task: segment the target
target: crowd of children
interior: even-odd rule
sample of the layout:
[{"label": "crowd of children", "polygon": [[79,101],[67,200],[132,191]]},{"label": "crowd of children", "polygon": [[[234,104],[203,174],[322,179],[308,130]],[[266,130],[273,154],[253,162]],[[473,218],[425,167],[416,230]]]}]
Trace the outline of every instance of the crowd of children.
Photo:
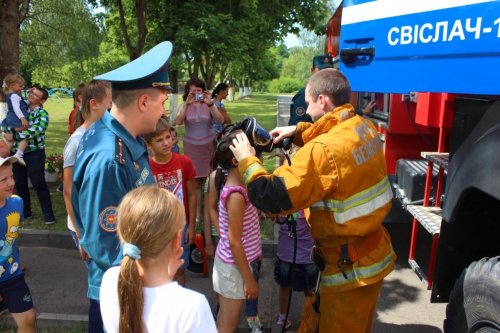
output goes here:
[{"label": "crowd of children", "polygon": [[[123,249],[121,265],[107,269],[102,281],[98,303],[106,332],[170,331],[195,332],[235,332],[244,307],[250,331],[262,332],[263,328],[258,315],[259,274],[262,251],[260,232],[260,214],[250,201],[237,169],[238,163],[229,148],[236,133],[220,126],[227,122],[231,120],[221,101],[227,94],[227,85],[219,85],[211,104],[223,108],[224,120],[213,125],[218,134],[214,141],[211,173],[205,182],[204,211],[204,230],[206,253],[211,260],[213,289],[217,296],[217,306],[212,311],[204,295],[184,288],[186,284],[185,270],[189,264],[190,247],[194,240],[198,205],[196,171],[191,158],[179,152],[176,130],[163,115],[157,122],[155,129],[142,135],[148,149],[150,168],[157,186],[139,186],[124,196],[116,210],[116,230]],[[25,137],[16,134],[16,129],[26,127],[27,103],[17,94],[24,88],[24,81],[19,75],[6,78],[8,113],[2,124],[5,141],[10,145],[17,140],[19,148],[15,156],[0,160],[0,213],[2,217],[0,247],[0,297],[22,332],[35,332],[35,313],[30,293],[20,266],[17,244],[17,229],[23,217],[23,202],[14,193],[12,163],[23,163],[23,144]],[[112,88],[108,81],[92,80],[76,89],[75,107],[71,115],[70,130],[71,134],[64,148],[63,181],[63,195],[68,215],[67,224],[76,246],[89,268],[93,259],[82,245],[82,225],[77,223],[74,199],[75,165],[80,157],[79,148],[86,132],[95,131],[94,124],[111,108]],[[304,252],[311,246],[304,218],[299,216],[297,234],[303,235],[298,271],[300,283],[291,285],[289,278],[289,256],[284,254],[289,251],[289,237],[282,224],[274,277],[280,288],[278,323],[290,328],[290,322],[283,323],[288,287],[309,294],[317,276]],[[195,102],[196,91],[188,93],[187,101]]]}]

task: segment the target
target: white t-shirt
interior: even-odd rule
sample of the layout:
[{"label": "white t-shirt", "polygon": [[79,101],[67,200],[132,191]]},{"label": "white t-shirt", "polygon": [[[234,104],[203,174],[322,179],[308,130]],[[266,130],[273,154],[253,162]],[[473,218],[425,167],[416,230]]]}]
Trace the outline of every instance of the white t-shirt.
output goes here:
[{"label": "white t-shirt", "polygon": [[[217,332],[214,320],[207,300],[205,296],[195,291],[183,288],[176,282],[171,282],[161,286],[152,288],[143,288],[144,298],[143,320],[147,328],[148,332],[189,333],[199,332],[202,333],[215,333]],[[104,275],[100,290],[100,303],[101,313],[105,329],[107,333],[113,333],[118,332],[119,322],[119,305],[117,289],[120,267],[111,267]]]},{"label": "white t-shirt", "polygon": [[[68,140],[64,148],[63,153],[63,169],[69,167],[73,167],[75,163],[77,149],[82,137],[86,130],[86,128],[78,127],[73,133]],[[74,228],[69,215],[68,214],[67,221],[67,225],[69,230],[76,232]]]}]

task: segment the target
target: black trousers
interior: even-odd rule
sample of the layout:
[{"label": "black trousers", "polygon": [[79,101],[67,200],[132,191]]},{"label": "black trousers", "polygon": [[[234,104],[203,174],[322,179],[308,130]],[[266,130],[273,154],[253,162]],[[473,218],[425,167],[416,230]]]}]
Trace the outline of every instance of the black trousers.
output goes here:
[{"label": "black trousers", "polygon": [[16,185],[15,185],[17,194],[21,197],[24,203],[24,216],[28,217],[32,215],[31,206],[31,202],[28,184],[28,176],[38,197],[45,222],[46,221],[54,221],[55,217],[53,212],[50,194],[44,175],[46,155],[45,154],[45,149],[41,149],[30,152],[24,153],[24,160],[26,164],[26,168],[18,163],[14,163],[13,166],[14,177]]}]

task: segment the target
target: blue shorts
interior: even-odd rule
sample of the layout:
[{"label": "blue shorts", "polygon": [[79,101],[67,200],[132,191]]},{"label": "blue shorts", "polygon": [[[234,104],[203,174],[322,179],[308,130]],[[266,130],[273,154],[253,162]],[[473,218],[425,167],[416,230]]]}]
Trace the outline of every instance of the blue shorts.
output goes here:
[{"label": "blue shorts", "polygon": [[0,295],[3,299],[3,303],[9,311],[11,313],[22,313],[27,311],[33,308],[32,296],[24,278],[24,274],[20,275],[6,281],[0,283]]},{"label": "blue shorts", "polygon": [[188,227],[188,224],[185,224],[182,234],[182,241],[183,253],[181,257],[181,259],[184,259],[184,264],[179,268],[181,269],[185,269],[189,266],[190,258],[190,245],[187,245],[187,241],[186,239]]},{"label": "blue shorts", "polygon": [[[293,290],[302,292],[307,291],[314,289],[316,285],[317,279],[318,270],[314,263],[309,264],[295,264],[294,270],[293,283]],[[275,262],[274,275],[275,281],[279,286],[286,287],[291,287],[290,275],[291,263],[285,262],[276,257]]]}]

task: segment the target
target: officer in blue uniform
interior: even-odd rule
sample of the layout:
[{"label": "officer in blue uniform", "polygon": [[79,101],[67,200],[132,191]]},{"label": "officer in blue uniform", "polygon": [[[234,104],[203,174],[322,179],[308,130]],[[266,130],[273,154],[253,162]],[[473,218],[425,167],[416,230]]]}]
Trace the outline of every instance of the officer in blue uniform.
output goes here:
[{"label": "officer in blue uniform", "polygon": [[162,42],[139,58],[119,68],[96,77],[94,79],[110,81],[112,86],[112,107],[110,112],[105,112],[104,116],[86,131],[78,148],[73,177],[72,202],[77,226],[81,235],[80,245],[91,258],[88,264],[88,296],[90,300],[89,315],[89,332],[103,332],[102,321],[99,305],[99,293],[103,274],[109,268],[120,264],[122,257],[122,251],[116,232],[116,208],[125,194],[136,187],[155,183],[149,164],[146,147],[141,135],[155,130],[158,119],[166,112],[163,105],[168,98],[168,90],[171,90],[168,78],[167,65],[172,53],[172,43]]},{"label": "officer in blue uniform", "polygon": [[[310,116],[306,114],[307,106],[305,99],[305,88],[302,88],[292,99],[292,103],[290,106],[290,116],[289,125],[295,125],[299,122],[313,122]],[[332,57],[328,55],[313,56],[313,64],[311,70],[311,74],[325,68],[332,68],[333,64]]]}]

